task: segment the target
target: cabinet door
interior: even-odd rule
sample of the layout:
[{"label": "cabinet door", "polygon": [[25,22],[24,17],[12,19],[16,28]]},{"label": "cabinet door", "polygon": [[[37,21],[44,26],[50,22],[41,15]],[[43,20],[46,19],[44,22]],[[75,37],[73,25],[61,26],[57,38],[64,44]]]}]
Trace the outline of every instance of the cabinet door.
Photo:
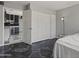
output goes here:
[{"label": "cabinet door", "polygon": [[50,37],[50,15],[48,14],[43,13],[34,11],[32,11],[32,44],[34,42],[41,41],[47,39],[51,38]]},{"label": "cabinet door", "polygon": [[3,13],[3,7],[4,6],[0,5],[0,45],[3,45],[4,42],[3,37],[3,25],[4,23],[3,24],[4,19],[3,16],[4,18]]},{"label": "cabinet door", "polygon": [[31,10],[24,10],[23,13],[23,41],[26,43],[31,44]]}]

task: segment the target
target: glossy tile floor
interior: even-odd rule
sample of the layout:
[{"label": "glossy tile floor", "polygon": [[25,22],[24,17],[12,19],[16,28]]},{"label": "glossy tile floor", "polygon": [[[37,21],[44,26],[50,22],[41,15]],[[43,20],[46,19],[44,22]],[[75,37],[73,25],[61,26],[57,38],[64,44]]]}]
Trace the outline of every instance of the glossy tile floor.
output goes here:
[{"label": "glossy tile floor", "polygon": [[28,57],[35,58],[48,58],[53,57],[52,54],[54,46],[55,43],[57,39],[56,38],[54,39],[48,39],[43,41],[37,42],[32,44],[32,52],[30,56]]},{"label": "glossy tile floor", "polygon": [[32,44],[32,46],[27,44],[23,42],[9,45],[3,46],[0,47],[0,58],[52,58],[53,57],[52,54],[54,46],[55,43],[57,39],[56,38],[54,39],[48,39],[43,41],[37,42]]},{"label": "glossy tile floor", "polygon": [[26,58],[30,55],[32,50],[31,45],[29,45],[23,42],[18,43],[9,45],[1,46],[0,49],[0,58]]}]

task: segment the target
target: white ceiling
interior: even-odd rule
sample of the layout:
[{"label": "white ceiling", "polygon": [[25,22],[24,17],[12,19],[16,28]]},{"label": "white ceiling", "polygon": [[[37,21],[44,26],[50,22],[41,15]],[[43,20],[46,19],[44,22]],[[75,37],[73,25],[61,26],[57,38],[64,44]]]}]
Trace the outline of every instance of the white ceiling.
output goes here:
[{"label": "white ceiling", "polygon": [[70,7],[74,5],[79,4],[79,1],[29,1],[31,2],[27,1],[29,2],[25,1],[7,1],[8,5],[10,2],[10,4],[14,4],[17,5],[18,3],[18,6],[22,6],[21,7],[25,5],[27,5],[27,3],[30,3],[34,6],[41,7],[51,10],[59,10],[65,8]]},{"label": "white ceiling", "polygon": [[44,1],[46,2],[42,1],[44,2],[31,2],[34,6],[38,6],[46,8],[52,10],[58,10],[69,7],[74,5],[79,4],[79,1]]}]

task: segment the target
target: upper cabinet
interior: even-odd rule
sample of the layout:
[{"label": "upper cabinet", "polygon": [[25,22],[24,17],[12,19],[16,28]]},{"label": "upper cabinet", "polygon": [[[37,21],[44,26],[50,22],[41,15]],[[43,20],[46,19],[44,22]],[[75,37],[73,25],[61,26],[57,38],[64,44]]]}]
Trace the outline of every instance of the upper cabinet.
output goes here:
[{"label": "upper cabinet", "polygon": [[[22,15],[18,14],[14,13],[16,14],[11,13],[15,11],[14,10],[10,10],[4,9],[4,17],[5,21],[4,19],[4,25],[7,26],[19,26],[19,19],[22,19]],[[11,11],[11,12],[10,13],[10,11]]]}]

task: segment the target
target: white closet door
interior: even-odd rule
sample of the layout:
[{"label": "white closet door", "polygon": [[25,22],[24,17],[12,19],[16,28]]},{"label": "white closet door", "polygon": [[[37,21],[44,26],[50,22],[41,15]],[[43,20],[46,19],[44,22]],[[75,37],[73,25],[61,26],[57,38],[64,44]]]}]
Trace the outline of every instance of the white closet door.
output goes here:
[{"label": "white closet door", "polygon": [[3,28],[4,30],[3,26],[4,22],[3,24],[4,19],[3,16],[4,18],[3,13],[3,7],[4,6],[0,5],[0,45],[3,45],[4,42],[3,37]]},{"label": "white closet door", "polygon": [[24,10],[23,13],[23,37],[22,38],[23,42],[30,44],[31,44],[31,10]]},{"label": "white closet door", "polygon": [[43,13],[34,11],[32,13],[32,44],[34,42],[41,41],[47,39],[51,38],[50,37],[50,15],[48,14]]},{"label": "white closet door", "polygon": [[39,39],[39,33],[38,20],[38,16],[39,16],[37,12],[32,11],[32,19],[31,17],[32,21],[32,25],[31,23],[32,28],[31,35],[31,42],[34,43],[32,42],[37,42]]},{"label": "white closet door", "polygon": [[50,29],[51,29],[50,32],[50,37],[51,39],[56,37],[56,15],[51,15],[51,17],[50,24],[51,22]]}]

